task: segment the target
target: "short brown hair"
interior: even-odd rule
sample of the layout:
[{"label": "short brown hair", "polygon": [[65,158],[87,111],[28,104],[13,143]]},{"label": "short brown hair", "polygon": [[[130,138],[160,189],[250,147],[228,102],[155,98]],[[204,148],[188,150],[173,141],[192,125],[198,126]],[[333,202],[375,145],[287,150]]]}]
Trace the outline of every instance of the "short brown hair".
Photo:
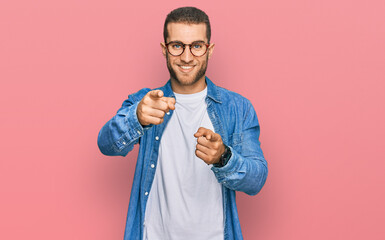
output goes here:
[{"label": "short brown hair", "polygon": [[208,15],[203,11],[197,8],[193,7],[182,7],[174,10],[169,13],[166,18],[164,25],[164,29],[163,34],[165,43],[168,36],[167,24],[172,23],[183,23],[194,24],[205,23],[206,25],[206,36],[208,40],[208,43],[210,43],[211,33],[211,29]]}]

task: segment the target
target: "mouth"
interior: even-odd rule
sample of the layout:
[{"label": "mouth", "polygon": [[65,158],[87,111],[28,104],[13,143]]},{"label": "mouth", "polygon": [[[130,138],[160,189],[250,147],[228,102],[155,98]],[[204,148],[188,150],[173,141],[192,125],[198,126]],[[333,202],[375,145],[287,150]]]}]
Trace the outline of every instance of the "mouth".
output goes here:
[{"label": "mouth", "polygon": [[194,65],[178,65],[178,69],[182,72],[184,73],[188,73],[192,71],[195,66],[196,65],[192,66]]}]

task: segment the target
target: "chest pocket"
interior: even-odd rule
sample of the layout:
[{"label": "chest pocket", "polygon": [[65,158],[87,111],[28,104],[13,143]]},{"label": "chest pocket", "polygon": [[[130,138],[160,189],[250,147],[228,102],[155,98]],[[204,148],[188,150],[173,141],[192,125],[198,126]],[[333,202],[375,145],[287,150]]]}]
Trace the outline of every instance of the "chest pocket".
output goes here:
[{"label": "chest pocket", "polygon": [[239,153],[243,152],[242,151],[243,135],[242,133],[235,133],[231,135],[229,141],[230,144],[229,144],[233,149]]}]

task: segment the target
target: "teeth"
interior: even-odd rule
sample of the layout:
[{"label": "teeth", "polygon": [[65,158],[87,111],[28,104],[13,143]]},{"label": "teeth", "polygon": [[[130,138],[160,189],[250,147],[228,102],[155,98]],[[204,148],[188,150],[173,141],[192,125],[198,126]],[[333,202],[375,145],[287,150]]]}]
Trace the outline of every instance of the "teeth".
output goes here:
[{"label": "teeth", "polygon": [[192,68],[192,66],[179,66],[183,69],[188,69]]}]

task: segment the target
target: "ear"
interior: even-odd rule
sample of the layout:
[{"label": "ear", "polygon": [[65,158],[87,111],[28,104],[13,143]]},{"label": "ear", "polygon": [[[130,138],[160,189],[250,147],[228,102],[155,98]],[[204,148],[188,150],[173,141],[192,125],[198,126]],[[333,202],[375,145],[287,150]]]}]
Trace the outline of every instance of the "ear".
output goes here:
[{"label": "ear", "polygon": [[215,44],[213,43],[211,43],[208,50],[209,51],[208,54],[208,59],[210,59],[214,49]]},{"label": "ear", "polygon": [[165,43],[161,42],[160,44],[162,49],[162,53],[165,58],[166,56],[166,50],[167,52],[166,48]]}]

